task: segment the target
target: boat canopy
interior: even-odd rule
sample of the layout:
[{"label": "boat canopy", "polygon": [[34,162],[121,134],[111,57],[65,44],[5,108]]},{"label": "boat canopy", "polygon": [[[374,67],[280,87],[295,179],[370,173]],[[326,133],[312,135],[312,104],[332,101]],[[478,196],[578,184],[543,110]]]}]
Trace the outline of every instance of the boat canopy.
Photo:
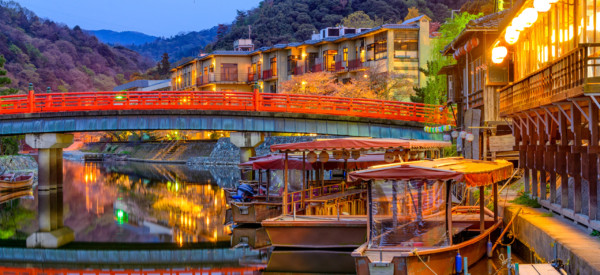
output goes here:
[{"label": "boat canopy", "polygon": [[437,149],[451,146],[451,142],[431,140],[392,139],[390,138],[379,139],[361,138],[340,138],[338,139],[326,139],[307,142],[294,143],[271,145],[271,151],[274,152],[278,151],[283,152],[297,152],[308,151],[327,150],[331,151],[342,150],[375,150],[408,149]]},{"label": "boat canopy", "polygon": [[511,176],[513,169],[513,163],[504,160],[490,161],[483,161],[460,158],[442,158],[442,159],[418,161],[404,164],[390,164],[378,166],[374,166],[369,169],[349,173],[349,177],[350,181],[363,180],[363,181],[374,180],[453,180],[459,182],[464,180],[468,187],[472,187],[489,185],[507,179]]},{"label": "boat canopy", "polygon": [[[284,166],[285,154],[274,154],[261,157],[253,157],[250,161],[239,164],[239,168],[248,168],[254,170],[284,170]],[[361,156],[356,160],[351,158],[347,160],[347,168],[352,170],[365,169],[371,166],[377,165],[386,164],[385,158],[384,154],[366,154]],[[303,161],[302,156],[294,155],[288,155],[288,169],[294,170],[313,170],[320,169],[321,165],[317,162],[313,163],[306,162],[303,169]],[[336,159],[330,156],[329,160],[324,163],[324,170],[344,170],[344,159]]]}]

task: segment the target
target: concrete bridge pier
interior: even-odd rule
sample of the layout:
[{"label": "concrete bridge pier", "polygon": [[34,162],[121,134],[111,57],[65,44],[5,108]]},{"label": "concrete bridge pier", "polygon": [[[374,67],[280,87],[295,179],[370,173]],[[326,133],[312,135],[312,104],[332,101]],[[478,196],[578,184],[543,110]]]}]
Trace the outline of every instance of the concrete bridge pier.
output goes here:
[{"label": "concrete bridge pier", "polygon": [[[230,132],[230,141],[236,146],[240,149],[240,163],[249,161],[250,157],[256,156],[255,148],[264,142],[264,133],[254,132]],[[242,174],[243,179],[249,179],[253,178],[251,172],[248,174]]]},{"label": "concrete bridge pier", "polygon": [[53,134],[27,134],[25,139],[27,144],[33,148],[38,149],[38,211],[39,231],[29,236],[26,241],[27,247],[57,248],[74,240],[74,233],[70,228],[64,227],[63,220],[63,192],[62,188],[63,182],[63,148],[67,147],[73,143],[73,135],[52,133]]}]

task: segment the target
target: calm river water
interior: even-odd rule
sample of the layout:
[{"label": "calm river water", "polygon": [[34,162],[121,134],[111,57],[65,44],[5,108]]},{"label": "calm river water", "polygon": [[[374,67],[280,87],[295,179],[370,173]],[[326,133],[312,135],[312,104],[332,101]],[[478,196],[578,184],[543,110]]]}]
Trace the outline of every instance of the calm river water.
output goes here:
[{"label": "calm river water", "polygon": [[[232,186],[237,180],[238,170],[232,167],[222,170],[202,171],[191,169],[184,165],[172,165],[126,162],[79,162],[64,160],[64,224],[75,232],[75,241],[68,247],[129,246],[153,244],[171,249],[188,248],[204,244],[212,244],[216,246],[230,246],[233,227],[228,223],[227,205],[224,191],[220,186]],[[248,268],[253,272],[258,268],[268,272],[352,272],[354,268],[350,252],[273,250],[267,247],[251,258],[241,258],[231,268]],[[0,239],[9,244],[24,243],[25,238],[38,229],[36,213],[36,190],[31,195],[0,204]],[[482,260],[473,269],[472,274],[494,274],[498,262]],[[235,243],[237,249],[249,249]]]}]

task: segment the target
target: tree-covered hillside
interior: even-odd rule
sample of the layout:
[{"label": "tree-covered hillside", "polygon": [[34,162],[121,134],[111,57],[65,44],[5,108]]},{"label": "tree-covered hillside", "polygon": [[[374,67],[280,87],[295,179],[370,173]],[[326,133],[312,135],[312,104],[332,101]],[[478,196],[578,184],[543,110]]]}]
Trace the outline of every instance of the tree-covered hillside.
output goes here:
[{"label": "tree-covered hillside", "polygon": [[451,16],[451,9],[460,9],[465,0],[338,0],[265,0],[260,2],[258,7],[247,11],[240,11],[231,26],[222,26],[216,42],[208,47],[211,49],[231,49],[234,40],[248,37],[248,26],[251,26],[252,38],[257,46],[268,46],[279,43],[309,40],[312,33],[323,28],[337,25],[346,16],[356,11],[363,11],[372,18],[379,18],[386,22],[396,23],[403,20],[407,14],[409,7],[417,7],[420,13],[428,15],[435,21],[442,21],[446,18]]},{"label": "tree-covered hillside", "polygon": [[184,57],[196,56],[205,46],[214,41],[217,35],[217,26],[210,29],[199,31],[195,31],[181,34],[168,38],[159,38],[151,42],[140,45],[133,45],[128,47],[156,61],[160,60],[164,53],[168,53],[171,61],[176,61]]},{"label": "tree-covered hillside", "polygon": [[111,47],[98,41],[96,37],[85,32],[78,27],[71,29],[64,25],[47,20],[41,19],[32,12],[13,2],[0,1],[0,54],[6,58],[5,69],[8,77],[12,79],[10,86],[23,91],[27,89],[29,83],[33,83],[37,90],[45,90],[48,86],[54,91],[78,91],[111,90],[115,86],[122,83],[134,72],[142,72],[155,64],[150,59],[141,56],[134,51],[121,47]]},{"label": "tree-covered hillside", "polygon": [[91,30],[86,32],[88,32],[94,35],[101,41],[110,45],[141,45],[145,43],[149,43],[154,41],[159,37],[148,35],[143,33],[132,31],[128,31],[118,32],[110,30]]}]

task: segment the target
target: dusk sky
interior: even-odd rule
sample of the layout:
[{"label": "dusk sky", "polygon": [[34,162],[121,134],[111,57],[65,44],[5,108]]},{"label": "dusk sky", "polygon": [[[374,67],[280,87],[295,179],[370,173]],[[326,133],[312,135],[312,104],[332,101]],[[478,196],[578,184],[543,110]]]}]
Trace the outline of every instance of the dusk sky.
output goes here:
[{"label": "dusk sky", "polygon": [[151,35],[168,37],[183,32],[196,31],[212,27],[220,23],[231,23],[236,16],[236,10],[246,10],[258,6],[259,0],[129,0],[17,0],[24,7],[31,10],[40,17],[49,19],[53,21],[66,24],[70,27],[77,25],[86,30],[94,30],[105,29],[117,31],[137,31]]}]

